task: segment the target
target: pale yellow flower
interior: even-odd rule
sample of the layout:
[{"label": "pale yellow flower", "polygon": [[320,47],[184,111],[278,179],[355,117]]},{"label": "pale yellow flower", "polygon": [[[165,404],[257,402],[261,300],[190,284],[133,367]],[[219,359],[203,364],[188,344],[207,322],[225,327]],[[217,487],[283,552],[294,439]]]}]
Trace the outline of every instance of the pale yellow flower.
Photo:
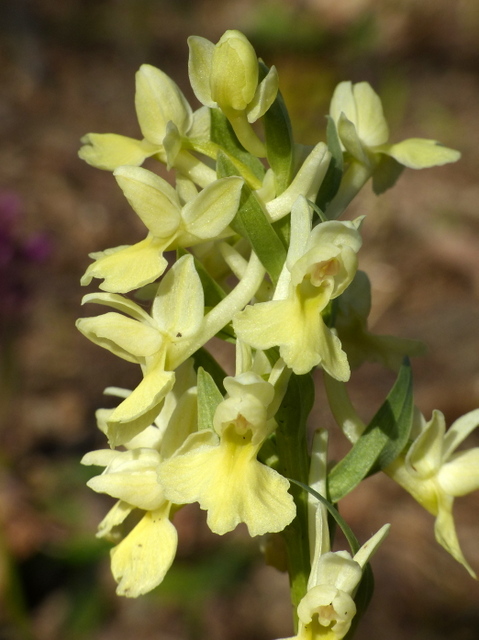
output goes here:
[{"label": "pale yellow flower", "polygon": [[82,285],[88,285],[94,277],[104,279],[99,288],[110,292],[125,293],[154,281],[163,274],[168,264],[162,252],[180,247],[192,246],[233,233],[228,227],[237,212],[243,181],[240,177],[230,177],[216,180],[187,202],[183,204],[176,190],[162,178],[142,167],[123,166],[115,170],[114,175],[125,196],[148,230],[148,237],[132,246],[121,246],[91,255],[95,260],[88,268],[81,280]]},{"label": "pale yellow flower", "polygon": [[152,422],[158,414],[163,400],[172,387],[175,379],[174,369],[179,363],[172,366],[171,360],[175,357],[178,349],[187,341],[194,338],[202,329],[204,316],[204,298],[202,286],[191,255],[186,255],[179,259],[162,279],[152,305],[151,315],[147,314],[140,306],[121,296],[114,294],[88,294],[82,302],[93,302],[110,306],[123,313],[111,312],[94,317],[77,320],[78,329],[91,340],[122,358],[140,365],[143,372],[143,379],[133,392],[118,406],[108,420],[108,436],[113,446],[131,439]]},{"label": "pale yellow flower", "polygon": [[457,419],[446,432],[445,416],[439,411],[434,411],[430,421],[426,422],[422,416],[416,416],[414,439],[406,454],[401,456],[384,471],[404,488],[426,509],[436,517],[434,530],[436,539],[453,557],[467,569],[471,576],[477,576],[465,558],[459,544],[456,532],[452,510],[455,497],[463,496],[479,488],[479,447],[467,450],[455,451],[464,440],[479,424],[479,408]]},{"label": "pale yellow flower", "polygon": [[330,107],[330,114],[336,125],[341,146],[345,153],[346,169],[338,192],[326,208],[328,218],[337,218],[344,210],[371,176],[374,191],[379,194],[393,186],[404,167],[419,169],[441,165],[459,160],[460,152],[446,147],[434,140],[415,138],[408,139],[394,144],[388,143],[389,131],[384,115],[380,98],[366,81],[354,84],[348,81],[339,83],[334,92]]},{"label": "pale yellow flower", "polygon": [[307,155],[290,184],[281,194],[276,195],[276,187],[273,174],[271,170],[266,173],[262,188],[255,193],[263,203],[268,217],[272,221],[279,220],[290,213],[295,202],[300,195],[308,200],[315,201],[319,189],[329,166],[331,155],[326,145],[321,141]]},{"label": "pale yellow flower", "polygon": [[[390,525],[386,524],[360,548],[353,558],[348,551],[331,552],[327,510],[324,504],[320,502],[312,495],[308,495],[308,515],[311,567],[306,593],[297,607],[298,623],[298,632],[294,637],[281,640],[341,640],[348,633],[357,610],[354,598],[365,568],[370,559],[389,532]],[[309,480],[310,486],[323,496],[326,492],[327,460],[327,449],[328,437],[326,431],[321,430],[314,435]]]},{"label": "pale yellow flower", "polygon": [[79,151],[79,156],[89,164],[98,168],[111,171],[122,165],[140,166],[148,157],[154,156],[170,167],[178,168],[185,174],[189,176],[204,187],[215,179],[215,172],[182,149],[182,139],[189,138],[208,140],[210,124],[208,109],[202,108],[194,113],[180,89],[172,79],[159,69],[144,63],[136,74],[135,106],[139,125],[143,136],[142,140],[111,133],[102,134],[90,133],[82,138],[83,145]]},{"label": "pale yellow flower", "polygon": [[349,81],[339,83],[334,92],[330,107],[330,114],[336,123],[341,142],[345,150],[356,160],[365,165],[372,166],[380,160],[380,155],[384,154],[393,158],[400,164],[410,168],[417,169],[441,165],[459,160],[460,152],[448,148],[433,140],[417,138],[411,138],[395,144],[388,144],[389,130],[384,115],[380,98],[367,82],[361,82],[354,85]]},{"label": "pale yellow flower", "polygon": [[[111,566],[113,575],[118,584],[117,595],[136,597],[148,592],[160,583],[174,560],[177,544],[177,532],[170,520],[171,504],[165,497],[163,487],[159,481],[158,470],[163,460],[174,454],[197,425],[196,377],[190,359],[178,369],[176,382],[172,390],[167,395],[162,409],[155,422],[131,440],[125,443],[126,451],[100,450],[87,453],[82,460],[82,464],[104,466],[103,473],[93,478],[86,484],[95,491],[108,494],[118,500],[100,524],[97,536],[117,543],[111,552]],[[119,531],[128,516],[136,508],[145,512],[139,521],[123,539]],[[103,432],[112,410],[103,409],[97,412],[98,426]],[[122,390],[114,390],[122,395],[130,395]]]},{"label": "pale yellow flower", "polygon": [[357,610],[354,597],[366,565],[388,533],[390,525],[385,525],[371,538],[365,543],[353,557],[346,551],[330,552],[329,547],[329,539],[326,510],[323,505],[317,505],[317,534],[319,541],[316,545],[307,592],[298,605],[297,611],[299,622],[297,636],[282,640],[341,640],[348,633]]},{"label": "pale yellow flower", "polygon": [[214,533],[223,534],[234,529],[239,523],[244,522],[252,536],[283,530],[295,517],[295,507],[292,496],[288,492],[289,483],[287,479],[258,461],[256,457],[264,441],[277,426],[268,409],[272,404],[275,394],[273,385],[251,371],[232,378],[228,377],[223,381],[229,396],[219,404],[214,416],[213,430],[205,430],[191,435],[177,454],[161,465],[160,476],[167,498],[176,503],[186,503],[199,502],[201,508],[208,512],[207,524]]},{"label": "pale yellow flower", "polygon": [[306,199],[299,197],[292,210],[291,239],[287,259],[277,286],[273,300],[251,305],[234,317],[233,325],[238,337],[255,348],[264,350],[279,345],[281,358],[297,374],[305,374],[319,364],[331,375],[340,380],[348,380],[350,372],[346,356],[337,337],[326,325],[321,315],[330,301],[341,294],[353,279],[357,268],[357,252],[362,244],[358,229],[361,220],[354,222],[329,221],[319,224],[311,231],[311,214]]}]

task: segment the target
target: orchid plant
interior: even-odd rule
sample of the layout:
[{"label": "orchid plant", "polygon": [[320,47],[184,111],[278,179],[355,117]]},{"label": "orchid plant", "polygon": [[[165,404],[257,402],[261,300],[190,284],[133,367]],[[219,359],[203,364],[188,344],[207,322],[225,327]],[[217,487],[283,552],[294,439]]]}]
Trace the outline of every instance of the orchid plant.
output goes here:
[{"label": "orchid plant", "polygon": [[[387,535],[387,524],[361,546],[335,506],[371,473],[385,472],[436,517],[435,539],[475,577],[458,544],[452,513],[453,499],[479,488],[479,449],[455,452],[457,447],[479,423],[479,409],[459,418],[447,432],[440,411],[428,422],[414,409],[409,359],[422,350],[416,341],[370,334],[366,325],[371,302],[369,279],[357,266],[364,218],[340,220],[350,202],[370,178],[377,194],[393,186],[403,168],[421,169],[457,161],[461,154],[432,140],[411,139],[391,144],[380,99],[368,83],[341,82],[334,92],[327,121],[327,140],[308,148],[294,142],[289,116],[278,87],[278,71],[264,65],[243,33],[228,30],[216,44],[196,35],[189,38],[189,79],[201,106],[194,112],[176,83],[160,70],[144,64],[137,73],[135,103],[142,140],[115,134],[87,134],[79,156],[93,166],[110,171],[146,230],[145,240],[96,252],[81,281],[84,286],[98,278],[101,292],[87,294],[82,302],[111,308],[105,313],[79,319],[76,326],[88,339],[141,368],[141,380],[134,390],[110,388],[105,391],[119,400],[116,408],[97,410],[98,425],[110,447],[86,454],[82,463],[105,468],[88,482],[91,488],[118,500],[99,526],[98,535],[112,541],[111,564],[119,595],[138,597],[160,584],[174,560],[177,544],[174,515],[182,506],[195,502],[206,512],[206,524],[220,536],[244,522],[251,536],[283,536],[298,640],[351,638],[372,593],[369,559]],[[346,384],[352,371],[367,359],[397,370],[397,381],[369,424],[364,424],[348,398]],[[312,374],[320,368],[332,412],[352,448],[335,466],[328,461],[327,433],[318,427],[309,448],[307,426],[315,391]],[[235,345],[235,375],[227,375],[207,348],[214,336]],[[331,552],[334,532],[327,519],[343,530],[351,550]],[[167,166],[168,180],[141,166],[147,158]],[[127,517],[135,509],[141,513],[132,527]]]}]

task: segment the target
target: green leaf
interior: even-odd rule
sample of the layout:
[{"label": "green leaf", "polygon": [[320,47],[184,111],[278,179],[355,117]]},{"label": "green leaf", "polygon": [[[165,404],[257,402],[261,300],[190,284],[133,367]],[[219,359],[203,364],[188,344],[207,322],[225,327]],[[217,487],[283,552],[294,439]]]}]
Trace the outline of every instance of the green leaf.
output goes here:
[{"label": "green leaf", "polygon": [[335,503],[351,491],[367,476],[389,465],[399,454],[407,443],[412,422],[412,380],[410,362],[406,359],[399,372],[396,382],[385,400],[361,436],[348,453],[331,471],[328,478],[328,486],[331,501]]},{"label": "green leaf", "polygon": [[217,407],[224,398],[213,378],[203,367],[199,367],[197,374],[198,402],[198,430],[208,429],[212,429],[214,415]]},{"label": "green leaf", "polygon": [[[235,134],[231,125],[225,115],[218,109],[211,109],[210,115],[211,117],[211,140],[221,146],[229,157],[233,163],[235,158],[248,167],[255,177],[262,182],[265,172],[265,167],[259,159],[246,151],[239,142]],[[242,174],[233,174],[237,176]]]},{"label": "green leaf", "polygon": [[316,204],[321,211],[326,211],[327,206],[331,201],[338,191],[341,181],[343,173],[343,155],[336,127],[334,121],[330,116],[326,116],[328,121],[326,130],[327,136],[327,145],[332,157],[328,168],[316,198]]},{"label": "green leaf", "polygon": [[227,374],[211,353],[201,346],[193,355],[192,357],[194,361],[194,367],[196,371],[201,367],[212,377],[221,394],[225,395],[226,391],[223,385],[223,381]]},{"label": "green leaf", "polygon": [[[267,152],[267,159],[275,175],[277,195],[280,195],[290,184],[293,176],[294,166],[294,144],[291,124],[288,112],[281,94],[278,90],[277,96],[273,103],[263,117],[264,130]],[[267,75],[269,69],[260,60],[260,80]]]},{"label": "green leaf", "polygon": [[[252,190],[246,184],[243,185],[238,212],[230,225],[236,232],[249,241],[254,251],[270,276],[274,284],[276,284],[286,258],[286,249],[267,218],[264,209]],[[217,161],[217,174],[219,178],[238,174],[234,165],[225,154],[219,153]]]}]

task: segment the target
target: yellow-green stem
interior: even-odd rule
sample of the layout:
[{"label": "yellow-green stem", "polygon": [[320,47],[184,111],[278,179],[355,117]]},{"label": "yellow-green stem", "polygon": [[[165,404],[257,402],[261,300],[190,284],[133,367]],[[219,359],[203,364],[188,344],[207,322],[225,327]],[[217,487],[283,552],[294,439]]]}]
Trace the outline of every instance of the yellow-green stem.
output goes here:
[{"label": "yellow-green stem", "polygon": [[[299,376],[292,374],[285,396],[277,415],[278,427],[276,431],[277,452],[280,463],[279,470],[287,477],[308,484],[309,466],[309,457],[307,449],[306,428],[307,418],[314,402],[314,384],[310,375]],[[291,598],[295,613],[295,626],[297,626],[296,608],[305,594],[310,571],[310,559],[308,533],[308,514],[307,495],[299,486],[291,484],[290,491],[294,498],[297,509],[297,515],[294,521],[284,530],[283,535],[287,548],[288,567],[290,582]]]}]

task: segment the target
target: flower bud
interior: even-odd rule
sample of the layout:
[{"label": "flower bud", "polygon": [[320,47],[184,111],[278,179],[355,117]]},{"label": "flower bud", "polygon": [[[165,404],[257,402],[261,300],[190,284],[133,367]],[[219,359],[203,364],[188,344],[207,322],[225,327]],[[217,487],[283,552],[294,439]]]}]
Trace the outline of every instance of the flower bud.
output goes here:
[{"label": "flower bud", "polygon": [[258,62],[256,54],[251,44],[243,34],[235,30],[227,30],[215,47],[213,56],[210,81],[211,97],[223,110],[233,109],[238,111],[245,110],[254,97],[258,83]]}]

